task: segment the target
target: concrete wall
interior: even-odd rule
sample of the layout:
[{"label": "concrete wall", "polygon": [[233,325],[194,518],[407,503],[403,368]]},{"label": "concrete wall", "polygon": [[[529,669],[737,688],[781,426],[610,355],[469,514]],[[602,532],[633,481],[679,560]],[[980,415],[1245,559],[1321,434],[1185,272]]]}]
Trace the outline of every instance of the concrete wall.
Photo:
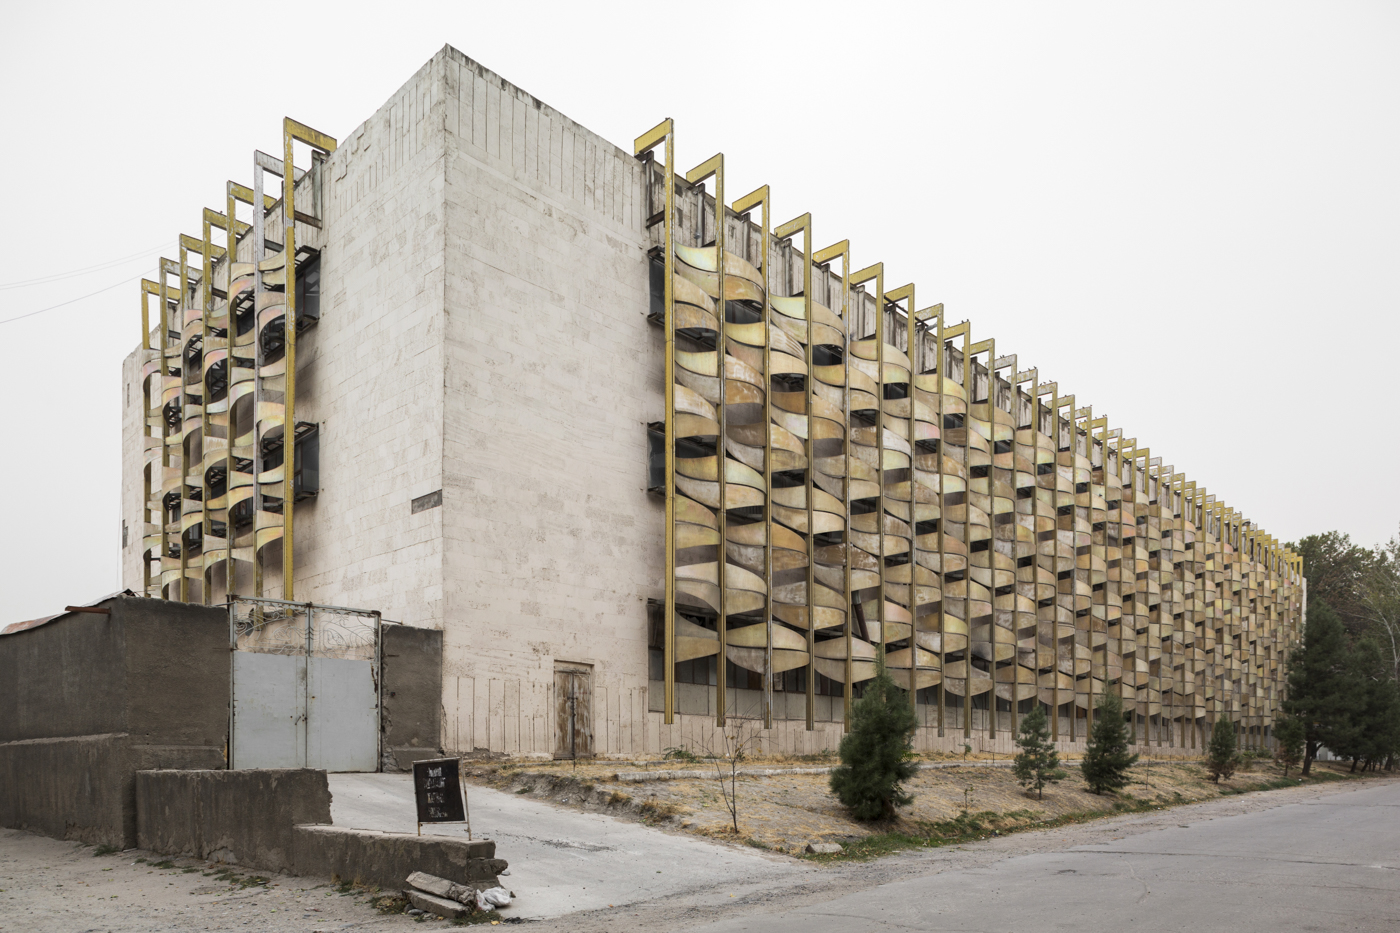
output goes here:
[{"label": "concrete wall", "polygon": [[333,826],[300,826],[296,828],[295,874],[340,878],[390,889],[402,889],[410,872],[419,871],[459,883],[483,889],[499,885],[498,875],[508,867],[508,862],[495,858],[495,842],[490,840],[469,841],[459,838],[340,829]]},{"label": "concrete wall", "polygon": [[442,488],[441,460],[444,237],[441,69],[435,60],[426,64],[370,118],[341,138],[325,169],[321,321],[299,348],[298,419],[321,422],[321,492],[314,502],[297,507],[297,599],[379,610],[386,619],[438,629],[442,623],[441,511],[411,512],[412,499]]},{"label": "concrete wall", "polygon": [[444,670],[445,745],[452,751],[547,755],[554,751],[553,674],[555,660],[592,664],[596,731],[600,751],[630,754],[640,749],[646,702],[646,598],[661,586],[661,507],[645,494],[646,421],[659,413],[659,339],[645,319],[649,301],[641,167],[632,156],[452,49],[440,53],[445,79],[447,160],[446,411],[444,430],[445,665]]},{"label": "concrete wall", "polygon": [[331,823],[331,796],[325,771],[309,770],[154,770],[139,772],[135,778],[138,847],[164,854],[189,856],[290,873],[294,868],[294,826]]},{"label": "concrete wall", "polygon": [[442,631],[385,624],[382,629],[382,742],[384,770],[408,770],[416,760],[441,756],[442,686]]},{"label": "concrete wall", "polygon": [[508,863],[495,858],[494,841],[351,830],[331,826],[331,796],[324,770],[266,770],[236,771],[147,770],[136,775],[138,846],[161,854],[189,856],[234,864],[252,869],[357,881],[390,889],[402,887],[411,871],[423,871],[467,886],[494,887]]},{"label": "concrete wall", "polygon": [[93,843],[132,845],[135,839],[134,771],[147,767],[223,768],[226,743],[228,679],[227,616],[223,611],[146,599],[119,597],[106,602],[110,615],[75,612],[38,627],[0,637],[0,824]]}]

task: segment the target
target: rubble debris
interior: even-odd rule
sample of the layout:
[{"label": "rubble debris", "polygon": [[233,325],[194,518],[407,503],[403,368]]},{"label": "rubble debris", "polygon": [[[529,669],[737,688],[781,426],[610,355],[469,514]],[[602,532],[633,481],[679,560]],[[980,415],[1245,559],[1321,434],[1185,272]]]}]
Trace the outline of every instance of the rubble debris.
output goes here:
[{"label": "rubble debris", "polygon": [[472,909],[456,901],[440,897],[417,890],[409,889],[404,892],[410,903],[416,908],[426,913],[430,913],[448,919],[461,919],[472,913]]},{"label": "rubble debris", "polygon": [[495,887],[477,892],[476,901],[478,908],[483,911],[509,906],[512,894],[502,887]]},{"label": "rubble debris", "polygon": [[438,897],[468,904],[475,902],[476,889],[469,885],[463,885],[429,874],[415,871],[408,876],[406,883],[411,887],[428,894]]}]

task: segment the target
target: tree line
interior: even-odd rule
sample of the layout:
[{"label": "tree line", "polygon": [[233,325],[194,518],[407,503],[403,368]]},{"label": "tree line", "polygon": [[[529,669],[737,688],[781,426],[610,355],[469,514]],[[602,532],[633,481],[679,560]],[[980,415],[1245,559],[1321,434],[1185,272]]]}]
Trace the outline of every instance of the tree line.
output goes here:
[{"label": "tree line", "polygon": [[1290,653],[1284,715],[1274,731],[1280,742],[1302,744],[1303,774],[1307,774],[1321,746],[1352,763],[1352,769],[1394,768],[1400,748],[1400,534],[1381,547],[1367,548],[1354,544],[1347,535],[1334,531],[1306,537],[1289,546],[1301,555],[1308,584],[1308,608],[1302,643]]}]

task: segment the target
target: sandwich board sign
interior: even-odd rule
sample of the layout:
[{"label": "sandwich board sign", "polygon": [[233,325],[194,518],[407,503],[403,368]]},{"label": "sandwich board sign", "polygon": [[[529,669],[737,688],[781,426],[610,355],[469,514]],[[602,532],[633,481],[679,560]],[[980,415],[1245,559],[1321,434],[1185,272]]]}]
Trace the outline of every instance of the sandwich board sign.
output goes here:
[{"label": "sandwich board sign", "polygon": [[469,841],[472,837],[465,792],[460,780],[459,761],[456,757],[416,761],[413,766],[413,780],[417,812],[418,834],[421,835],[421,826],[425,823],[466,823]]}]

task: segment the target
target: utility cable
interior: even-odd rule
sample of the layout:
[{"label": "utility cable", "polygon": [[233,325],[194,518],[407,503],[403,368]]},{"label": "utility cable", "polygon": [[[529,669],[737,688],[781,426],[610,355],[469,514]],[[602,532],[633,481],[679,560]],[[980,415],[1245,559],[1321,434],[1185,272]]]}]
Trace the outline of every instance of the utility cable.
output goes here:
[{"label": "utility cable", "polygon": [[154,275],[154,271],[145,272],[103,288],[91,293],[45,308],[30,312],[0,321],[0,326],[63,307],[108,291],[137,280],[148,275]]},{"label": "utility cable", "polygon": [[162,247],[157,246],[116,259],[111,260],[91,266],[35,278],[0,284],[0,291],[33,286],[52,282],[110,268],[158,252]]}]

